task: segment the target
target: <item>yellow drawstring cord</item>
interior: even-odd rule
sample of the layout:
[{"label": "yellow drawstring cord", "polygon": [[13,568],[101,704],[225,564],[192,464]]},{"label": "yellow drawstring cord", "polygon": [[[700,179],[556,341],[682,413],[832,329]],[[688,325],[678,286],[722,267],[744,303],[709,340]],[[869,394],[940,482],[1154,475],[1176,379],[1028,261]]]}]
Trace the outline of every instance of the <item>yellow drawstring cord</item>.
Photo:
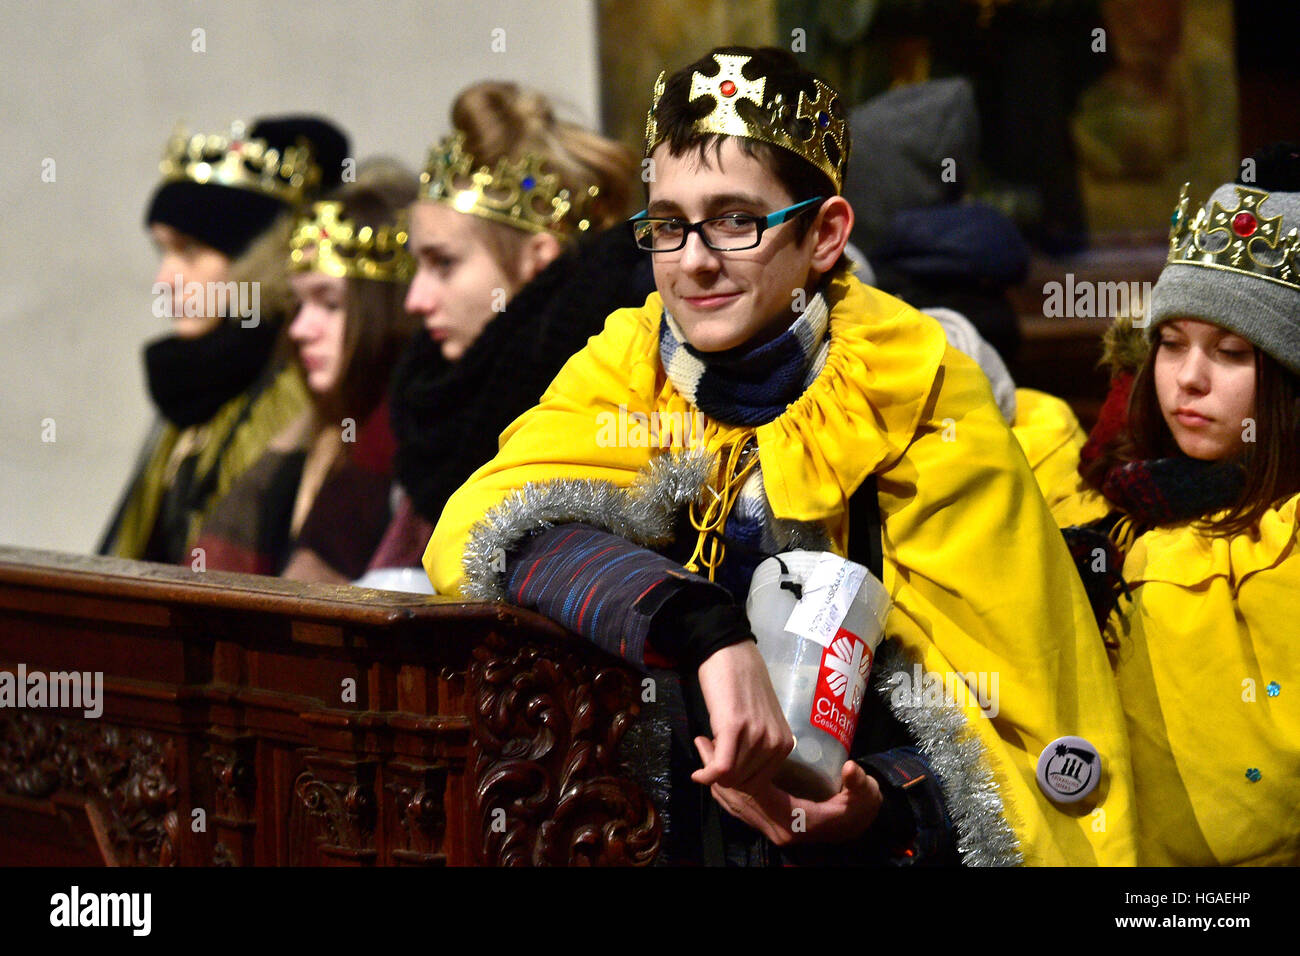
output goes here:
[{"label": "yellow drawstring cord", "polygon": [[1137,537],[1136,530],[1132,518],[1124,514],[1112,527],[1108,536],[1122,555],[1127,555],[1131,549]]},{"label": "yellow drawstring cord", "polygon": [[[698,502],[692,502],[689,511],[690,524],[698,533],[696,545],[685,567],[692,572],[699,572],[701,567],[706,568],[709,581],[715,580],[715,573],[725,557],[725,547],[722,536],[727,519],[745,481],[759,460],[756,446],[751,445],[753,432],[747,432],[738,438],[726,453],[725,465],[717,473],[718,489],[713,481],[705,487],[711,499],[704,507],[701,515]],[[753,453],[747,455],[752,446]]]}]

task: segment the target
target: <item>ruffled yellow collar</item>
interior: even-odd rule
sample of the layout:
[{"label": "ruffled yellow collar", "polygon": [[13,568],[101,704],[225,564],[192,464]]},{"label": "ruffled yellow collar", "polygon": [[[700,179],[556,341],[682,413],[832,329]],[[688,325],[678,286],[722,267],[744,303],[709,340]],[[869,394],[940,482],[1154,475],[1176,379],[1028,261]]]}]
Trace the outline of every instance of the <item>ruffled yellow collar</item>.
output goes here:
[{"label": "ruffled yellow collar", "polygon": [[[765,494],[776,518],[820,522],[843,512],[848,499],[866,477],[897,459],[911,442],[932,393],[947,345],[941,326],[903,302],[846,275],[829,281],[825,294],[830,310],[830,343],[823,370],[798,399],[773,421],[751,430],[729,426],[707,419],[693,442],[672,441],[672,448],[697,447],[717,454],[752,432],[757,438]],[[698,412],[671,384],[657,360],[648,357],[633,374],[634,381],[653,367],[657,385],[656,407],[691,421]],[[663,309],[657,292],[646,299],[646,332],[657,337]]]},{"label": "ruffled yellow collar", "polygon": [[849,276],[833,279],[827,291],[832,339],[823,372],[780,417],[756,429],[766,495],[776,517],[818,522],[844,510],[848,498],[867,476],[896,460],[911,442],[934,386],[947,344],[939,324],[921,317],[912,307]]},{"label": "ruffled yellow collar", "polygon": [[1148,580],[1193,587],[1217,577],[1227,577],[1235,590],[1252,574],[1274,567],[1295,554],[1300,533],[1300,516],[1297,511],[1300,495],[1296,495],[1263,515],[1256,534],[1241,534],[1228,538],[1208,536],[1189,524],[1151,530],[1137,539],[1125,563],[1125,576],[1131,586]]}]

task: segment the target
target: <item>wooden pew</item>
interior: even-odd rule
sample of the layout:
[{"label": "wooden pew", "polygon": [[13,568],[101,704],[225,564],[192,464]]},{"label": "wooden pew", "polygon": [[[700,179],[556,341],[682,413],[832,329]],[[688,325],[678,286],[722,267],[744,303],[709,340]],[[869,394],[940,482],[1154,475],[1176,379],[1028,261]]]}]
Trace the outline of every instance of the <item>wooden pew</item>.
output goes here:
[{"label": "wooden pew", "polygon": [[0,865],[433,865],[650,864],[659,852],[663,827],[653,805],[625,768],[620,753],[641,702],[641,676],[537,615],[503,607],[340,586],[314,585],[129,561],[0,547],[0,672],[103,672],[103,716],[89,719],[80,711],[0,707]]}]

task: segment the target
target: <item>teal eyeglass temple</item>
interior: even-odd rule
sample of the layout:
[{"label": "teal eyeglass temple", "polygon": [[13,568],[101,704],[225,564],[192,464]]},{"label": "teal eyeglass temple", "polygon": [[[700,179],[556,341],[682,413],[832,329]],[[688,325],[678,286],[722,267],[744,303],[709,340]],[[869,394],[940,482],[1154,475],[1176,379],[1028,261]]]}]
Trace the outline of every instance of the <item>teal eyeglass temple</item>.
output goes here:
[{"label": "teal eyeglass temple", "polygon": [[[764,219],[766,227],[778,225],[786,221],[795,213],[811,204],[823,201],[825,197],[819,196],[774,212],[764,217],[754,217],[758,219]],[[647,209],[644,209],[631,217],[626,221],[633,222],[646,217]],[[706,219],[699,222],[687,223],[688,227],[697,227]]]},{"label": "teal eyeglass temple", "polygon": [[[784,223],[812,204],[824,201],[825,197],[819,196],[779,210],[765,216],[752,217],[759,225],[757,240],[761,241],[762,234],[765,229]],[[713,248],[704,235],[702,228],[703,224],[710,221],[730,217],[711,217],[695,222],[688,222],[684,220],[662,220],[680,222],[683,229],[683,245],[691,232],[698,231],[706,246]],[[633,223],[647,218],[647,209],[643,209],[626,221]]]}]

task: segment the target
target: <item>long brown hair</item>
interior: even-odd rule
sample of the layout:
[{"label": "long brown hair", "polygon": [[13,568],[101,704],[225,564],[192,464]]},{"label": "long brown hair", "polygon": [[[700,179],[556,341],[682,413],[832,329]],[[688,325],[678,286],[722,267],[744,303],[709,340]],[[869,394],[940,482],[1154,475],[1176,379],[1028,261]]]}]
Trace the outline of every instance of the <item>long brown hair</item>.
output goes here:
[{"label": "long brown hair", "polygon": [[[1201,518],[1197,526],[1212,536],[1231,536],[1244,533],[1255,527],[1266,512],[1300,491],[1300,378],[1267,353],[1255,347],[1256,396],[1255,441],[1248,443],[1239,460],[1245,470],[1245,482],[1238,498],[1225,513],[1212,520],[1208,515]],[[1163,417],[1156,392],[1154,367],[1159,349],[1158,341],[1152,345],[1134,378],[1128,406],[1127,427],[1115,443],[1080,472],[1089,485],[1100,492],[1107,471],[1118,463],[1181,455],[1178,446]]]},{"label": "long brown hair", "polygon": [[[371,414],[383,398],[400,351],[421,323],[403,308],[408,283],[352,277],[346,278],[346,318],[340,379],[333,390],[315,399],[319,420],[334,423],[350,417],[359,425]],[[342,202],[342,215],[360,227],[378,228],[393,225],[400,211],[416,199],[417,178],[400,164],[386,159],[376,159],[358,168],[356,181],[340,188],[332,198]]]}]

